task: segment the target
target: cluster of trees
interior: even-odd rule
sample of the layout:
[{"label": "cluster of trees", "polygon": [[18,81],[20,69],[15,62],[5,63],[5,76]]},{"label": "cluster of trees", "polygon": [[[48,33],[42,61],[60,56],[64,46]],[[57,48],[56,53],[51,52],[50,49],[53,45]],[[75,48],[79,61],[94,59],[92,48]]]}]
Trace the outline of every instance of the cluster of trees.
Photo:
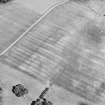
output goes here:
[{"label": "cluster of trees", "polygon": [[[39,97],[31,102],[31,105],[53,105],[52,102],[49,101],[45,98],[44,97],[47,92],[48,92],[49,88],[45,88],[39,96]],[[25,85],[19,84],[18,84],[14,86],[13,85],[12,90],[13,94],[15,94],[15,96],[20,97],[24,96],[24,95],[28,94],[28,89],[23,86]]]},{"label": "cluster of trees", "polygon": [[11,0],[0,0],[0,3],[5,3]]}]

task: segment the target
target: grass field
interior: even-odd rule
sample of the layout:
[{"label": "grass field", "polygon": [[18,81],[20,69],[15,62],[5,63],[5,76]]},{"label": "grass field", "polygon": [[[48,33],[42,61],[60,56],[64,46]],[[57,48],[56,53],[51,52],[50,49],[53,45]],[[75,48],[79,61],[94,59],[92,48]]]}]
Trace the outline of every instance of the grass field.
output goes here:
[{"label": "grass field", "polygon": [[42,0],[44,1],[40,0],[15,0],[15,1],[20,3],[26,6],[31,9],[36,11],[38,13],[42,14],[50,7],[56,3],[63,1],[65,0]]},{"label": "grass field", "polygon": [[5,4],[0,4],[0,53],[12,43],[24,32],[26,31],[26,29],[30,27],[40,16],[39,14],[34,11],[33,11],[26,7],[21,4],[13,2],[9,2],[11,3],[8,3],[4,5]]}]

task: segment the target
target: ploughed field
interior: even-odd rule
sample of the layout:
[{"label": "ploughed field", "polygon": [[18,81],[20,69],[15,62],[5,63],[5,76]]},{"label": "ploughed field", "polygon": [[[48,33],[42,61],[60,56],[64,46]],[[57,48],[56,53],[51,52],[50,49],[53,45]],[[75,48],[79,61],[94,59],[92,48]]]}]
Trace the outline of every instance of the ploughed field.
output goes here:
[{"label": "ploughed field", "polygon": [[29,32],[10,49],[5,53],[1,62],[17,69],[18,70],[39,80],[40,82],[45,83],[49,80],[50,81],[54,84],[63,88],[93,103],[100,103],[104,105],[104,85],[105,73],[104,68],[105,70],[104,47],[104,43],[105,33],[104,35],[105,30],[103,28],[102,30],[103,21],[99,21],[101,17],[97,17],[97,15],[93,13],[90,9],[85,6],[72,2],[68,2],[63,5],[59,6],[54,9],[43,19]]}]

